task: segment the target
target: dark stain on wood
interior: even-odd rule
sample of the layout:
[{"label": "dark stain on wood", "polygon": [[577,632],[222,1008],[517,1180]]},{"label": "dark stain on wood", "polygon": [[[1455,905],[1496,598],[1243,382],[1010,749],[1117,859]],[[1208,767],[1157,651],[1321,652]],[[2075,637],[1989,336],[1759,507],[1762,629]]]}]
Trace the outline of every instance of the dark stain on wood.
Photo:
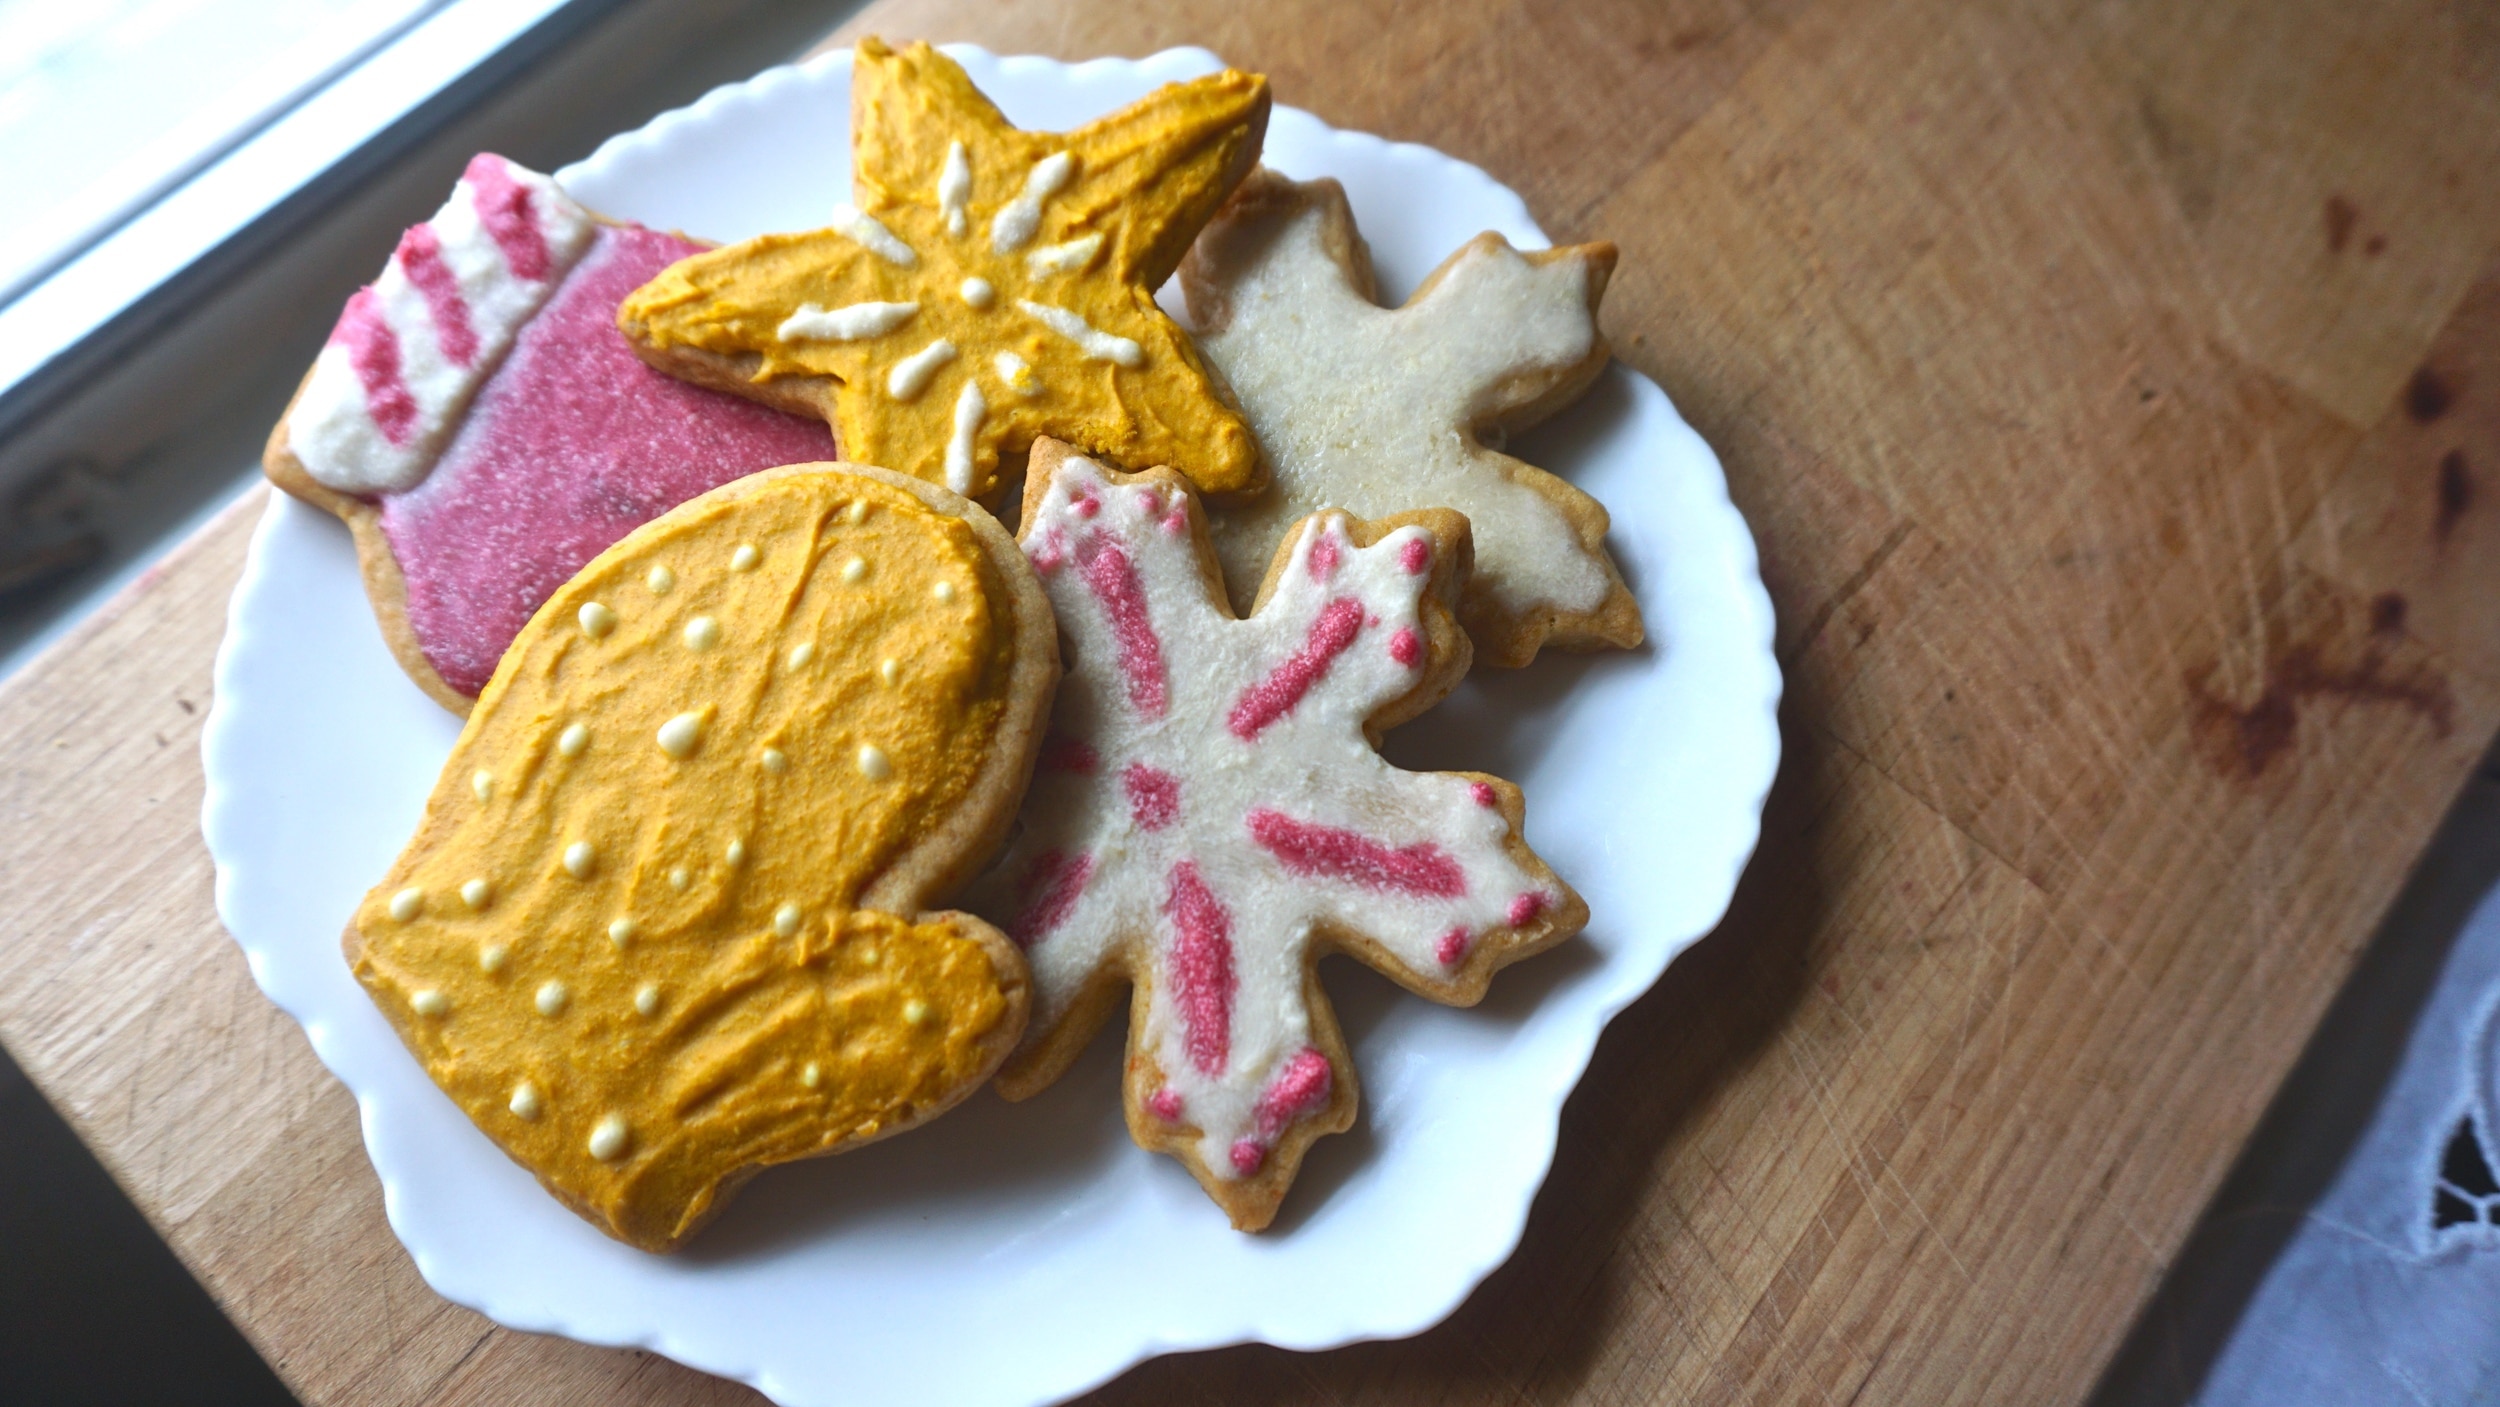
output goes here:
[{"label": "dark stain on wood", "polygon": [[2330,253],[2341,254],[2347,246],[2358,218],[2358,209],[2351,200],[2340,194],[2327,196],[2323,210],[2326,242]]},{"label": "dark stain on wood", "polygon": [[2391,590],[2380,594],[2373,600],[2371,610],[2371,630],[2374,635],[2394,635],[2403,633],[2409,607],[2408,599],[2400,592]]},{"label": "dark stain on wood", "polygon": [[2435,372],[2426,366],[2417,369],[2408,382],[2404,394],[2404,403],[2407,414],[2418,423],[2428,424],[2441,418],[2453,405],[2455,396],[2452,388]]},{"label": "dark stain on wood", "polygon": [[2455,698],[2445,677],[2424,665],[2393,668],[2383,647],[2373,644],[2352,663],[2332,662],[2322,645],[2304,642],[2269,659],[2263,690],[2244,706],[2216,692],[2209,673],[2187,679],[2197,706],[2196,725],[2219,769],[2255,780],[2295,744],[2301,705],[2308,700],[2325,698],[2365,704],[2396,704],[2425,719],[2438,737],[2446,738],[2454,727]]},{"label": "dark stain on wood", "polygon": [[2365,241],[2364,252],[2366,256],[2375,257],[2384,253],[2388,245],[2387,236],[2374,234]]},{"label": "dark stain on wood", "polygon": [[2459,521],[2472,505],[2475,487],[2473,477],[2462,449],[2452,449],[2441,457],[2437,479],[2437,514],[2434,535],[2442,544],[2448,539]]}]

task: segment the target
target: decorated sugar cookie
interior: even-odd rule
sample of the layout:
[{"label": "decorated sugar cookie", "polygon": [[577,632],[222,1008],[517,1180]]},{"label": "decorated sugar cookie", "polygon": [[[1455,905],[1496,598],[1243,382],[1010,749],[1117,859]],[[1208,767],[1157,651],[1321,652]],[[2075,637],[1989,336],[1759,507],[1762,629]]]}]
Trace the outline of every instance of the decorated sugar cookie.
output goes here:
[{"label": "decorated sugar cookie", "polygon": [[1025,948],[1035,983],[1034,1023],[999,1086],[1012,1099],[1034,1094],[1062,1073],[1132,988],[1125,1089],[1129,1127],[1141,1146],[1180,1158],[1242,1230],[1268,1225],[1313,1138],[1351,1126],[1356,1106],[1355,1072],[1314,968],[1325,952],[1348,952],[1427,998],[1472,1005],[1496,969],[1566,938],[1584,924],[1586,907],[1521,840],[1522,797],[1510,783],[1474,774],[1401,772],[1373,751],[1378,732],[1431,706],[1465,673],[1469,648],[1450,611],[1467,555],[1466,521],[1444,510],[1371,525],[1337,512],[1314,516],[1291,533],[1246,620],[1225,606],[1196,499],[1174,473],[1117,474],[1043,440],[1034,449],[1022,536],[1068,641],[1067,675],[1015,844],[976,888],[971,904]]},{"label": "decorated sugar cookie", "polygon": [[618,302],[653,274],[703,246],[679,236],[601,220],[570,199],[552,180],[491,155],[478,155],[434,218],[408,231],[379,279],[355,295],[270,440],[264,467],[278,486],[343,518],[353,530],[368,591],[397,660],[433,698],[463,713],[533,610],[584,563],[643,522],[721,483],[764,467],[828,458],[833,444],[821,425],[669,378],[642,364],[612,326]]},{"label": "decorated sugar cookie", "polygon": [[613,1236],[652,1251],[678,1245],[758,1167],[842,1150],[934,1118],[990,1075],[1024,1029],[1028,979],[1015,945],[970,914],[924,911],[995,850],[1023,792],[1058,671],[1051,613],[1028,564],[994,519],[942,488],[880,470],[823,463],[764,472],[711,492],[636,530],[562,587],[518,638],[477,703],[407,850],[358,909],[344,944],[356,976],[436,1081],[490,1137],[572,1208]]},{"label": "decorated sugar cookie", "polygon": [[855,197],[823,231],[765,236],[685,260],[627,299],[618,323],[651,363],[683,377],[835,422],[845,457],[916,474],[978,498],[1043,434],[1129,464],[1171,463],[1208,491],[1248,490],[1259,482],[1258,450],[1247,428],[1216,390],[1195,348],[1152,300],[1206,219],[1256,160],[1270,103],[1264,79],[1231,71],[1172,86],[1071,133],[1014,129],[953,60],[920,43],[897,53],[871,37],[856,46],[853,85]]},{"label": "decorated sugar cookie", "polygon": [[1340,186],[1325,180],[1301,185],[1263,169],[1248,179],[1203,234],[1180,272],[1202,350],[1229,381],[1265,448],[1274,483],[1265,495],[1215,508],[1215,539],[1236,604],[1246,603],[1276,547],[1308,513],[1330,506],[1373,517],[1431,505],[1465,513],[1474,529],[1475,563],[1459,611],[1483,663],[1524,666],[1546,642],[1569,649],[1635,646],[1643,637],[1638,608],[1602,545],[1609,519],[1598,501],[1551,474],[1499,452],[1500,436],[1536,422],[1581,394],[1609,359],[1594,316],[1617,254],[1604,242],[1524,254],[1489,232],[1453,253],[1399,309],[1376,303],[1371,265]]}]

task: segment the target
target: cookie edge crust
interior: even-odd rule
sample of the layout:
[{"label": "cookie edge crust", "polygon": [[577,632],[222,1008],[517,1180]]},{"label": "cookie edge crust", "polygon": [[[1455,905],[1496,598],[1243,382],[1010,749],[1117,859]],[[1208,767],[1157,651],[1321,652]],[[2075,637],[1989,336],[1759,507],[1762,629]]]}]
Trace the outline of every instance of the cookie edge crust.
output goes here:
[{"label": "cookie edge crust", "polygon": [[[983,1036],[975,1075],[867,1137],[839,1140],[782,1162],[796,1162],[839,1154],[920,1126],[952,1109],[993,1078],[1022,1042],[1031,1011],[1031,981],[1021,948],[987,921],[967,912],[927,907],[989,862],[1015,819],[1036,761],[1061,672],[1055,620],[1037,576],[1012,537],[985,509],[939,485],[871,466],[830,460],[769,468],[724,484],[637,528],[584,566],[584,572],[610,554],[642,550],[642,539],[680,511],[712,499],[756,492],[773,480],[799,474],[848,474],[909,492],[933,511],[967,522],[1010,613],[1011,658],[1000,722],[991,755],[944,824],[927,832],[862,886],[856,909],[887,913],[917,923],[944,923],[982,948],[1007,1006],[997,1024]],[[615,1222],[573,1196],[489,1136],[489,1141],[576,1215],[616,1240],[654,1254],[676,1250],[729,1205],[747,1181],[775,1163],[757,1163],[730,1170],[688,1205],[676,1226],[664,1230]],[[352,915],[341,938],[341,952],[360,985],[437,1088],[441,1087],[418,1053],[416,1016],[396,1003],[380,1000],[365,979],[365,935]],[[407,855],[451,820],[436,813],[432,799],[382,884],[388,884]],[[500,698],[513,654],[509,649],[476,702],[480,709]],[[363,503],[315,484],[320,493]],[[471,712],[462,735],[484,714]],[[538,626],[546,604],[523,629]]]}]

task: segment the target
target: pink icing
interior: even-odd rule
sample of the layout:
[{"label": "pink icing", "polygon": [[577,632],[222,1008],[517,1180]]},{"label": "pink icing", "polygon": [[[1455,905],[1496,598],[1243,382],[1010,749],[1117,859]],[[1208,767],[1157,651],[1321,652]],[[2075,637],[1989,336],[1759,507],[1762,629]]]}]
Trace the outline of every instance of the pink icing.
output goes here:
[{"label": "pink icing", "polygon": [[1413,669],[1421,664],[1423,653],[1420,637],[1411,627],[1401,627],[1391,638],[1388,648],[1393,659],[1406,668]]},{"label": "pink icing", "polygon": [[1029,948],[1063,923],[1080,898],[1094,866],[1089,854],[1068,855],[1055,849],[1036,856],[1023,881],[1026,905],[1007,928],[1010,937],[1021,947]]},{"label": "pink icing", "polygon": [[1037,761],[1037,769],[1045,771],[1060,771],[1090,776],[1099,769],[1100,759],[1097,750],[1084,740],[1054,731],[1045,735]]},{"label": "pink icing", "polygon": [[1423,538],[1416,538],[1408,541],[1400,551],[1400,563],[1403,570],[1410,574],[1422,574],[1430,563],[1430,546]]},{"label": "pink icing", "polygon": [[1340,560],[1340,554],[1335,535],[1323,532],[1314,543],[1307,557],[1307,569],[1312,580],[1318,582],[1327,581]]},{"label": "pink icing", "polygon": [[1324,675],[1335,658],[1351,645],[1363,626],[1366,612],[1359,601],[1343,598],[1329,602],[1312,624],[1304,647],[1244,693],[1226,720],[1233,734],[1247,742],[1290,712]]},{"label": "pink icing", "polygon": [[1249,812],[1247,824],[1253,840],[1297,877],[1335,879],[1369,889],[1423,897],[1456,898],[1466,894],[1465,874],[1457,861],[1429,841],[1394,848],[1353,831],[1298,821],[1274,810],[1262,808]]},{"label": "pink icing", "polygon": [[[381,526],[406,580],[409,621],[428,660],[453,689],[473,697],[538,605],[587,561],[639,525],[709,489],[762,468],[834,457],[826,427],[678,381],[644,366],[613,326],[616,307],[636,287],[701,245],[638,227],[605,227],[484,386],[434,471],[413,490],[381,498]],[[377,317],[359,315],[359,293],[339,330],[370,390],[364,326],[390,337]],[[393,423],[376,392],[375,418],[389,434]],[[388,344],[391,380],[397,376],[396,345]],[[402,435],[415,410],[410,401],[399,419]],[[480,209],[493,204],[494,191],[481,186]],[[503,245],[518,270],[527,256]],[[525,212],[528,191],[514,186]]]},{"label": "pink icing", "polygon": [[395,254],[409,280],[425,301],[439,345],[447,359],[463,369],[474,364],[479,350],[479,341],[469,317],[469,307],[453,271],[443,258],[439,239],[430,223],[410,227],[403,236]]},{"label": "pink icing", "polygon": [[418,408],[403,380],[398,340],[370,286],[352,295],[331,338],[347,348],[350,363],[365,392],[369,412],[386,439],[394,445],[405,443],[418,416]]},{"label": "pink icing", "polygon": [[1132,708],[1143,718],[1160,717],[1167,706],[1168,682],[1161,649],[1134,564],[1115,540],[1096,532],[1078,541],[1076,552],[1081,572],[1109,619],[1118,647],[1121,671]]},{"label": "pink icing", "polygon": [[1323,1052],[1307,1046],[1298,1052],[1261,1095],[1256,1108],[1256,1123],[1259,1139],[1272,1142],[1287,1125],[1316,1112],[1327,1103],[1333,1088],[1333,1070]]},{"label": "pink icing", "polygon": [[1544,894],[1536,892],[1527,892],[1519,895],[1512,901],[1506,915],[1509,925],[1515,928],[1524,926],[1534,920],[1543,910],[1547,901]]},{"label": "pink icing", "polygon": [[1443,966],[1455,966],[1464,955],[1469,944],[1469,935],[1465,926],[1454,926],[1442,935],[1436,946],[1435,953],[1438,960]]},{"label": "pink icing", "polygon": [[1231,1010],[1237,986],[1230,935],[1230,916],[1204,883],[1193,860],[1182,860],[1171,868],[1166,907],[1176,933],[1169,955],[1173,992],[1186,1033],[1185,1048],[1192,1063],[1204,1074],[1220,1075],[1228,1064]]},{"label": "pink icing", "polygon": [[463,175],[474,190],[474,204],[482,223],[503,254],[509,268],[517,276],[537,283],[548,279],[552,263],[552,254],[533,214],[530,190],[512,178],[504,159],[483,152],[472,158]]},{"label": "pink icing", "polygon": [[1497,795],[1493,786],[1488,783],[1479,781],[1470,784],[1470,796],[1476,805],[1489,809],[1494,808],[1497,804]]},{"label": "pink icing", "polygon": [[1123,771],[1123,784],[1136,824],[1143,830],[1158,831],[1171,824],[1178,817],[1180,780],[1174,774],[1141,762],[1133,762]]},{"label": "pink icing", "polygon": [[1148,1110],[1164,1123],[1179,1123],[1184,1111],[1182,1097],[1168,1086],[1157,1091],[1146,1100]]}]

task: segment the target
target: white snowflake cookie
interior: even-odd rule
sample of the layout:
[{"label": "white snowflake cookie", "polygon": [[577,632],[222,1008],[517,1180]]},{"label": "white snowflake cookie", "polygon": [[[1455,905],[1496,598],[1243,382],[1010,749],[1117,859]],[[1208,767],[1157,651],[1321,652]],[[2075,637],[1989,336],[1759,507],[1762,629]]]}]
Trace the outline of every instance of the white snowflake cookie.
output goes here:
[{"label": "white snowflake cookie", "polygon": [[1015,844],[970,898],[1026,951],[1034,975],[1034,1022],[998,1082],[1009,1099],[1033,1095],[1064,1071],[1133,988],[1124,1099],[1139,1145],[1180,1158],[1241,1230],[1269,1224],[1311,1140],[1352,1125],[1357,1091],[1348,1050],[1314,971],[1321,955],[1347,951],[1420,995],[1461,1006],[1479,1001],[1494,970],[1578,932],[1587,908],[1522,841],[1519,790],[1490,776],[1399,771],[1375,752],[1378,732],[1437,703],[1466,671],[1471,651],[1452,610],[1471,552],[1465,518],[1436,509],[1373,525],[1337,512],[1309,518],[1280,552],[1248,619],[1227,607],[1196,496],[1171,470],[1121,475],[1045,439],[1033,451],[1021,541],[1060,620],[1066,673]]},{"label": "white snowflake cookie", "polygon": [[1310,513],[1333,506],[1373,519],[1424,506],[1455,509],[1471,521],[1476,557],[1458,609],[1482,664],[1525,666],[1546,643],[1572,650],[1636,646],[1644,636],[1638,607],[1602,544],[1610,521],[1603,505],[1558,477],[1500,452],[1508,437],[1580,396],[1610,358],[1595,315],[1617,255],[1607,242],[1523,253],[1489,232],[1455,251],[1399,309],[1379,306],[1369,257],[1342,190],[1334,180],[1298,183],[1261,168],[1245,180],[1198,238],[1180,273],[1202,353],[1227,379],[1262,446],[1273,481],[1268,491],[1214,506],[1214,538],[1236,606],[1246,603],[1280,542]]}]

